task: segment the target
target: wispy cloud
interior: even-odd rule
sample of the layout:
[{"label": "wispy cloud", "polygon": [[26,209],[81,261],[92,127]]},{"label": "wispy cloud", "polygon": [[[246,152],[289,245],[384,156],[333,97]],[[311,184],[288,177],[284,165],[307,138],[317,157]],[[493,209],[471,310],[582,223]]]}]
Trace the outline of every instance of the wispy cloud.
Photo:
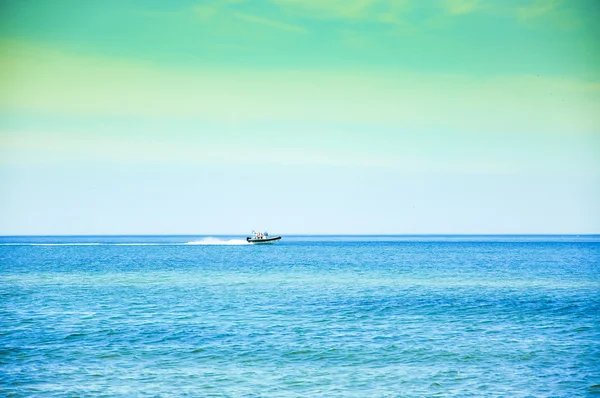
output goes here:
[{"label": "wispy cloud", "polygon": [[234,16],[239,19],[252,23],[259,24],[287,31],[299,33],[307,33],[306,29],[300,26],[282,22],[280,21],[265,18],[254,15],[242,13],[235,13]]},{"label": "wispy cloud", "polygon": [[480,5],[479,0],[442,0],[442,6],[446,11],[452,15],[459,15],[466,14],[472,12],[477,9]]},{"label": "wispy cloud", "polygon": [[597,26],[596,20],[597,16],[593,11],[589,12],[571,6],[571,2],[566,2],[563,0],[546,0],[544,1],[534,0],[529,6],[512,9],[514,18],[530,28],[545,29],[573,30],[587,26],[590,27]]},{"label": "wispy cloud", "polygon": [[0,67],[0,110],[81,116],[95,115],[100,116],[185,119],[191,117],[207,123],[243,125],[253,123],[314,123],[356,125],[384,125],[416,131],[441,129],[451,131],[509,131],[589,133],[597,131],[599,120],[597,111],[600,100],[600,88],[597,84],[575,79],[544,78],[535,76],[517,76],[506,79],[414,73],[398,70],[353,71],[336,69],[286,71],[209,68],[178,68],[149,66],[144,63],[69,54],[48,49],[0,43],[0,48],[8,55]]},{"label": "wispy cloud", "polygon": [[273,3],[284,9],[293,11],[294,13],[299,12],[304,15],[321,18],[339,18],[360,19],[366,10],[376,0],[331,0],[327,1],[319,0],[272,0]]},{"label": "wispy cloud", "polygon": [[[274,4],[278,6],[285,14],[295,18],[303,18],[317,20],[329,20],[352,24],[353,27],[359,24],[380,24],[393,26],[397,27],[402,26],[406,27],[407,23],[406,15],[415,7],[414,0],[269,0]],[[346,32],[352,30],[352,26],[346,27]],[[358,43],[353,39],[353,46]]]},{"label": "wispy cloud", "polygon": [[200,6],[196,6],[192,9],[196,16],[200,17],[201,18],[208,18],[214,16],[219,10],[220,9],[216,6],[202,6],[198,5]]},{"label": "wispy cloud", "polygon": [[518,8],[517,11],[517,15],[519,18],[524,20],[536,18],[549,13],[556,9],[562,4],[562,0],[534,0],[530,6]]}]

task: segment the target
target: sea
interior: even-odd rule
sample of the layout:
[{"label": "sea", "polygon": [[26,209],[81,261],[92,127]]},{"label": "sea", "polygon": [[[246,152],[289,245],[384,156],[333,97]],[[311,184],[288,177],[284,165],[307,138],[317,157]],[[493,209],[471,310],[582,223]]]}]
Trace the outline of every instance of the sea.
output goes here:
[{"label": "sea", "polygon": [[600,236],[435,236],[285,236],[275,245],[249,245],[242,236],[122,236],[0,237],[0,397],[535,397],[580,397],[600,395]]}]

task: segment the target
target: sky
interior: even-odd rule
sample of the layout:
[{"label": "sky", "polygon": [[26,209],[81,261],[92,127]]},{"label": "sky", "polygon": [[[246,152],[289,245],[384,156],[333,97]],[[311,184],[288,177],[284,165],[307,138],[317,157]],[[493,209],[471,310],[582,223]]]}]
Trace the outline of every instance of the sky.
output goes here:
[{"label": "sky", "polygon": [[366,0],[80,1],[0,0],[0,235],[155,234],[245,234],[254,229],[284,234],[600,234],[600,24],[600,2],[593,0],[417,0]]}]

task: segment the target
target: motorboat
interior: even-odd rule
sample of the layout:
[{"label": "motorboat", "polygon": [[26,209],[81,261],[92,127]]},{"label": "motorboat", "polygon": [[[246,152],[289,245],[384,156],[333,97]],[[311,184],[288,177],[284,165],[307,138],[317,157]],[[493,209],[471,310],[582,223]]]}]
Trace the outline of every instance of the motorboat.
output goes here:
[{"label": "motorboat", "polygon": [[270,243],[274,243],[281,239],[281,236],[269,236],[267,232],[261,233],[263,232],[258,232],[252,231],[252,236],[246,238],[246,241],[250,243],[261,244]]}]

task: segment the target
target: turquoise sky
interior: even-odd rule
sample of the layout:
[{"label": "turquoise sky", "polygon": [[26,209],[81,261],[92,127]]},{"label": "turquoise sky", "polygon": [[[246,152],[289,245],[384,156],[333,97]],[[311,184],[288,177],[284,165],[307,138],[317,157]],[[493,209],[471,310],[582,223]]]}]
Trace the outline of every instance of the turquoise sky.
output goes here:
[{"label": "turquoise sky", "polygon": [[273,0],[269,1],[2,1],[0,14],[0,234],[202,234],[243,233],[256,228],[282,233],[600,233],[600,24],[599,1],[358,0]]}]

